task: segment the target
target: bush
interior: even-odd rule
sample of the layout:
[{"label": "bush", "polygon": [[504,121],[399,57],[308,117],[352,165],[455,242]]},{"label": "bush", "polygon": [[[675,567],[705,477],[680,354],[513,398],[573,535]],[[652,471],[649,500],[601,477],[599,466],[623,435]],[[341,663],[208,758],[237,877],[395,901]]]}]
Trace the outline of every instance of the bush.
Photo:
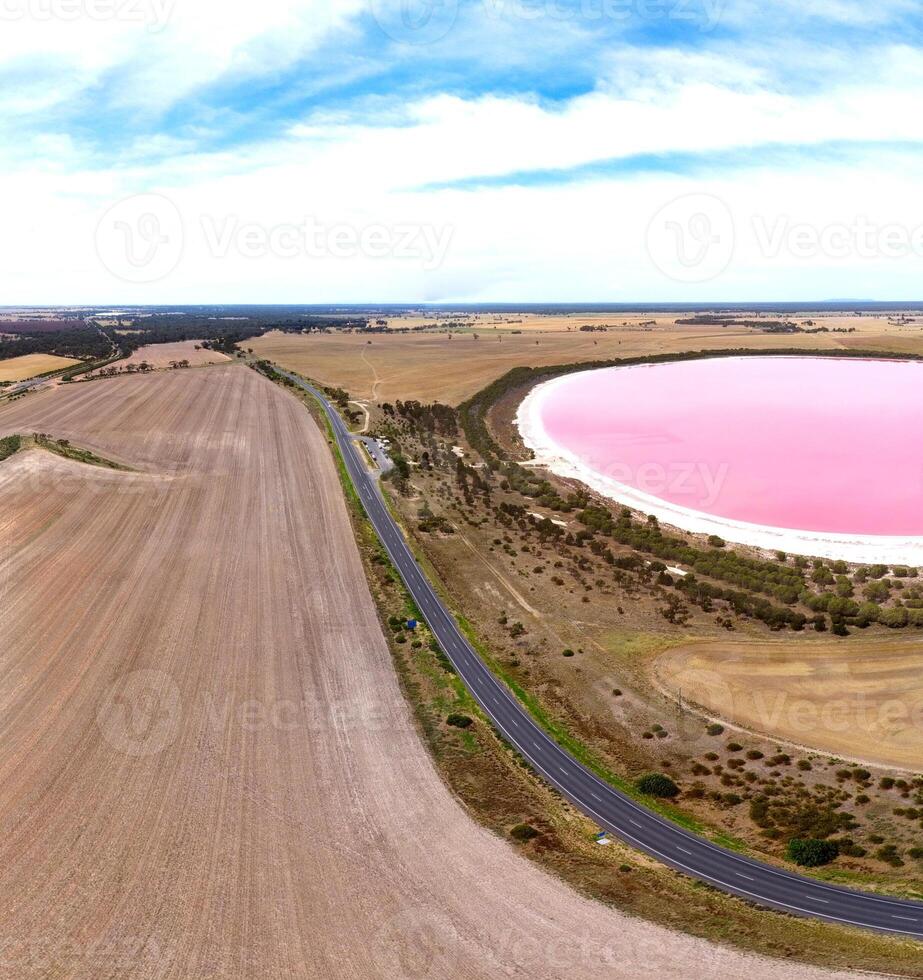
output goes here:
[{"label": "bush", "polygon": [[511,829],[510,834],[515,840],[525,842],[533,839],[539,835],[539,831],[527,823],[522,823],[515,826]]},{"label": "bush", "polygon": [[639,778],[635,784],[638,791],[646,795],[661,798],[672,798],[678,795],[680,791],[678,786],[666,775],[659,773],[649,773]]},{"label": "bush", "polygon": [[462,729],[465,729],[469,727],[473,724],[473,719],[463,714],[453,713],[448,716],[446,720],[448,725]]},{"label": "bush", "polygon": [[839,855],[839,845],[834,841],[809,838],[805,839],[796,838],[789,841],[786,852],[788,858],[803,867],[818,867],[829,863]]},{"label": "bush", "polygon": [[895,868],[902,867],[904,863],[901,858],[894,844],[885,844],[877,849],[874,855],[875,858],[889,864]]},{"label": "bush", "polygon": [[721,735],[724,731],[724,727],[720,724],[714,723],[707,726],[707,734],[714,736]]},{"label": "bush", "polygon": [[909,617],[908,609],[901,607],[885,609],[881,612],[879,618],[879,622],[883,625],[889,628],[902,628],[908,625]]}]

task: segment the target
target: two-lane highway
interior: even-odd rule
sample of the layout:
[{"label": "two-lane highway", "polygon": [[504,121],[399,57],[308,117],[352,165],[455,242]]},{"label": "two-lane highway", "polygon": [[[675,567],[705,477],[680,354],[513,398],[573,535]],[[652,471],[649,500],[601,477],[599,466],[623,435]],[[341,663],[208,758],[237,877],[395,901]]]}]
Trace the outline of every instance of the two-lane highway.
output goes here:
[{"label": "two-lane highway", "polygon": [[688,831],[648,809],[593,774],[553,740],[534,722],[524,707],[482,661],[421,570],[402,533],[386,507],[378,484],[360,459],[345,424],[321,392],[293,374],[280,372],[316,397],[326,413],[350,477],[373,526],[425,620],[474,698],[508,742],[550,783],[599,826],[673,868],[728,893],[783,912],[923,939],[923,904],[880,896],[828,884],[759,862],[720,847]]}]

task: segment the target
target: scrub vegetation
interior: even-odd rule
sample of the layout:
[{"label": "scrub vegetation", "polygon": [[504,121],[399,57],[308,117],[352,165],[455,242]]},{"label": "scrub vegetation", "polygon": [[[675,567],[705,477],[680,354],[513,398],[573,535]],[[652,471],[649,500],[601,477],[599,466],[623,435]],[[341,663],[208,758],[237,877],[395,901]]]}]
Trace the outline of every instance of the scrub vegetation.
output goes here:
[{"label": "scrub vegetation", "polygon": [[918,620],[916,569],[866,567],[759,552],[660,527],[655,518],[612,506],[582,486],[533,468],[516,442],[510,420],[528,385],[574,365],[556,369],[516,369],[458,407],[412,399],[381,403],[373,408],[372,434],[389,439],[391,454],[407,463],[393,474],[394,503],[420,549],[504,676],[534,699],[548,723],[566,732],[629,787],[654,773],[675,786],[678,815],[709,829],[714,838],[781,864],[789,863],[790,840],[829,841],[831,857],[816,873],[835,874],[907,895],[923,889],[923,864],[909,855],[923,845],[923,819],[894,819],[894,787],[900,779],[911,812],[923,785],[915,774],[888,769],[890,791],[860,765],[781,741],[770,731],[727,734],[726,727],[678,693],[659,689],[652,667],[692,637],[718,642],[730,633],[750,642],[775,635],[794,645],[822,635],[845,646],[851,634],[888,635],[898,619],[911,629]]}]

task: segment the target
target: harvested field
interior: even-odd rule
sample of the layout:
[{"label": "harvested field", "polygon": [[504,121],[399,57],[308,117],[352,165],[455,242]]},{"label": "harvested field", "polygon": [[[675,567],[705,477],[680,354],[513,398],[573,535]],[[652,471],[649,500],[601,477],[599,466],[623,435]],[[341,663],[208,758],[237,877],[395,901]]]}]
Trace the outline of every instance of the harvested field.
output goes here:
[{"label": "harvested field", "polygon": [[299,402],[240,365],[61,387],[0,408],[0,433],[40,430],[134,467],[130,473],[91,467],[35,450],[0,463],[0,926],[4,978],[181,978],[626,977],[832,978],[833,973],[748,956],[674,934],[591,903],[520,858],[514,848],[476,826],[444,788],[411,722],[367,587],[333,462],[321,432]]},{"label": "harvested field", "polygon": [[226,354],[201,347],[201,341],[195,340],[147,345],[139,348],[127,358],[112,365],[120,369],[131,365],[136,367],[145,362],[155,369],[170,367],[173,361],[187,360],[192,367],[229,362],[231,358]]},{"label": "harvested field", "polygon": [[703,641],[672,648],[653,663],[655,678],[667,689],[742,727],[847,758],[917,771],[923,754],[923,657],[918,638],[851,640],[848,645],[832,640],[805,639],[786,641]]},{"label": "harvested field", "polygon": [[[246,342],[259,355],[328,385],[345,388],[353,397],[376,400],[416,399],[456,405],[517,365],[537,366],[671,352],[741,348],[768,351],[797,347],[803,349],[831,349],[863,346],[866,336],[869,342],[892,339],[880,321],[851,318],[857,334],[765,334],[743,327],[677,326],[662,317],[654,327],[629,326],[598,333],[562,330],[509,332],[520,327],[511,324],[496,330],[479,326],[472,332],[449,334],[436,332],[366,336],[356,333],[302,335],[273,332]],[[893,339],[900,344],[919,342],[923,351],[923,335],[917,327],[912,338],[907,328],[893,327]]]},{"label": "harvested field", "polygon": [[81,363],[74,359],[44,354],[30,354],[11,358],[0,360],[0,382],[14,382],[26,380],[49,371],[62,369]]}]

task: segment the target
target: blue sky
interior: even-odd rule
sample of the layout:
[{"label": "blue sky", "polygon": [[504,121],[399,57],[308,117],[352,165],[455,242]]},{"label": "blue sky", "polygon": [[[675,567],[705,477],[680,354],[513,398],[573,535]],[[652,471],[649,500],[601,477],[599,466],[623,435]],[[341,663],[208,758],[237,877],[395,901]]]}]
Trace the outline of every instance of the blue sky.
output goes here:
[{"label": "blue sky", "polygon": [[913,2],[682,0],[264,0],[256,7],[209,0],[11,0],[0,14],[0,91],[6,223],[3,252],[6,303],[334,302],[803,300],[835,297],[921,299],[923,201],[918,201],[923,83],[920,7]]}]

